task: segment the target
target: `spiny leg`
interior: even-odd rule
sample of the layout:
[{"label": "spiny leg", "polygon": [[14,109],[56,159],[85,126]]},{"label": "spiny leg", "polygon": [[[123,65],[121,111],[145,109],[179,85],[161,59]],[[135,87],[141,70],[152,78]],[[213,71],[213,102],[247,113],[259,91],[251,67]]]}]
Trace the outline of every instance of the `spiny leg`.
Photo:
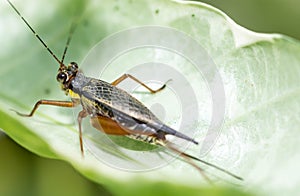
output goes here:
[{"label": "spiny leg", "polygon": [[177,153],[187,161],[187,163],[188,163],[200,172],[200,173],[206,181],[212,185],[213,185],[213,183],[209,177],[205,174],[203,169],[193,162],[189,156],[186,156],[188,155],[175,148],[169,145],[168,144],[167,148],[170,149],[176,153]]},{"label": "spiny leg", "polygon": [[229,170],[226,170],[218,166],[203,160],[193,156],[185,153],[183,152],[181,153],[188,157],[192,159],[207,165],[216,169],[222,172],[227,174],[232,177],[238,180],[242,181],[245,180],[241,177],[228,171]]},{"label": "spiny leg", "polygon": [[196,157],[181,151],[174,146],[174,144],[165,140],[157,140],[157,144],[165,147],[168,149],[172,150],[173,152],[177,153],[182,157],[186,159],[188,163],[194,167],[198,170],[199,170],[206,180],[212,184],[212,182],[204,173],[203,169],[201,168],[192,161],[192,160],[197,161],[209,166],[218,170],[238,180],[242,181],[244,180],[243,178],[220,167],[214,164],[208,162]]},{"label": "spiny leg", "polygon": [[156,140],[157,145],[159,145],[164,147],[176,153],[177,153],[187,161],[187,163],[188,163],[192,166],[199,171],[199,172],[207,182],[213,185],[213,183],[209,177],[204,173],[204,170],[192,161],[190,156],[174,147],[172,145],[168,144],[166,140],[163,140],[160,139]]},{"label": "spiny leg", "polygon": [[123,74],[123,75],[111,83],[114,86],[118,85],[120,83],[124,80],[128,78],[132,79],[133,80],[138,83],[144,87],[152,93],[156,93],[160,91],[166,87],[166,83],[170,81],[169,79],[163,86],[162,86],[158,89],[157,90],[153,90],[153,89],[149,87],[141,81],[136,78],[133,76],[129,74]]},{"label": "spiny leg", "polygon": [[78,120],[79,132],[80,149],[81,151],[82,157],[84,157],[83,145],[82,134],[82,129],[81,127],[82,123],[82,119],[86,117],[88,114],[85,110],[81,110],[83,111],[79,112],[77,120]]},{"label": "spiny leg", "polygon": [[40,105],[49,105],[61,107],[74,107],[77,105],[74,102],[70,101],[63,101],[47,100],[40,100],[37,102],[36,103],[33,108],[29,114],[24,114],[14,110],[12,111],[15,111],[18,115],[26,117],[32,117]]}]

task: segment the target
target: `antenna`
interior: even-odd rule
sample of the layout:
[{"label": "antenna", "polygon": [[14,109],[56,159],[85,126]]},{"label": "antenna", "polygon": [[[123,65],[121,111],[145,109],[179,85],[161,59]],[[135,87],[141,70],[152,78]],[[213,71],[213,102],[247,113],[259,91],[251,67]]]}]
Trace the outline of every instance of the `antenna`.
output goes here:
[{"label": "antenna", "polygon": [[64,59],[70,43],[72,37],[77,25],[75,25],[77,24],[73,21],[71,26],[69,34],[65,47],[62,58],[61,63],[63,64]]},{"label": "antenna", "polygon": [[[8,0],[7,1],[10,5],[21,18],[33,33],[36,37],[43,45],[52,56],[60,65],[60,67],[63,67],[64,66],[63,62],[59,60],[56,56],[46,44],[41,38],[34,30],[29,24],[23,17],[13,4]],[[67,49],[67,46],[66,47]],[[65,50],[66,52],[66,49]]]}]

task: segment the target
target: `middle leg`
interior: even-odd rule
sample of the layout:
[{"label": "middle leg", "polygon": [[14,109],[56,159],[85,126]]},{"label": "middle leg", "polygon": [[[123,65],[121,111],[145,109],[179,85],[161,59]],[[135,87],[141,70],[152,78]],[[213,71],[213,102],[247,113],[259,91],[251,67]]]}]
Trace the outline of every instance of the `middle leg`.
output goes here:
[{"label": "middle leg", "polygon": [[148,86],[141,81],[136,78],[133,76],[129,74],[123,74],[123,75],[111,83],[114,86],[118,85],[120,83],[124,80],[128,78],[129,78],[138,83],[144,87],[152,93],[156,93],[160,91],[166,87],[166,84],[169,80],[162,86],[156,90],[153,89]]}]

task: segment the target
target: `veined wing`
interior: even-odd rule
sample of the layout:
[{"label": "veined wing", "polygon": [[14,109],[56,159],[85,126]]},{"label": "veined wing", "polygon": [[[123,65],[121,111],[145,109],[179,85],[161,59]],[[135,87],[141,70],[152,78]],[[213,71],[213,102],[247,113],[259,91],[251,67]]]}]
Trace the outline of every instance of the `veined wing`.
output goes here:
[{"label": "veined wing", "polygon": [[145,106],[138,100],[125,91],[110,84],[104,81],[95,79],[92,79],[82,88],[81,93],[82,95],[87,98],[91,101],[95,101],[101,104],[103,104],[114,112],[119,111],[129,116],[145,123],[161,123],[157,117]]},{"label": "veined wing", "polygon": [[109,117],[119,123],[119,125],[129,130],[134,133],[138,134],[155,135],[159,135],[161,132],[163,135],[168,134],[174,135],[183,139],[196,143],[198,143],[191,138],[169,127],[163,123],[145,106],[138,100],[125,91],[112,85],[111,84],[101,80],[90,78],[89,82],[84,85],[81,89],[81,95],[83,100],[85,98],[94,103],[93,105],[98,107],[98,111],[94,111],[93,108],[88,108],[89,104],[83,105],[89,112],[92,115],[101,115]]}]

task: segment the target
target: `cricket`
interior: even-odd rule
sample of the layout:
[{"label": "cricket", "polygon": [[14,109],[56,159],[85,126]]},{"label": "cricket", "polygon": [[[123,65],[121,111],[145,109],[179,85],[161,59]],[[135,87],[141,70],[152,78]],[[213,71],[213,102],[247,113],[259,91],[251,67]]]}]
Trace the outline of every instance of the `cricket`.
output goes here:
[{"label": "cricket", "polygon": [[26,117],[32,117],[41,105],[46,105],[71,108],[81,105],[82,109],[78,114],[77,120],[78,122],[80,150],[84,158],[84,149],[82,135],[82,120],[89,116],[91,125],[98,130],[110,135],[128,136],[131,138],[155,145],[163,147],[178,155],[197,170],[198,170],[205,180],[212,184],[211,179],[207,176],[204,170],[197,164],[201,163],[214,168],[238,180],[244,180],[239,176],[234,174],[218,166],[186,153],[175,147],[174,143],[166,139],[166,135],[172,135],[192,143],[198,146],[198,142],[192,138],[180,132],[175,130],[162,122],[142,103],[127,92],[116,86],[126,79],[131,79],[144,87],[151,93],[156,93],[162,90],[166,87],[166,83],[157,89],[152,89],[141,81],[133,76],[128,74],[123,75],[111,83],[102,80],[89,77],[84,75],[77,63],[72,62],[67,65],[64,64],[64,59],[76,25],[72,25],[63,53],[61,60],[56,56],[43,40],[35,31],[14,5],[8,0],[7,1],[9,4],[26,25],[59,65],[58,72],[56,78],[65,94],[71,98],[71,101],[48,100],[42,99],[36,102],[33,108],[29,114],[25,114],[15,111],[18,115]]}]

